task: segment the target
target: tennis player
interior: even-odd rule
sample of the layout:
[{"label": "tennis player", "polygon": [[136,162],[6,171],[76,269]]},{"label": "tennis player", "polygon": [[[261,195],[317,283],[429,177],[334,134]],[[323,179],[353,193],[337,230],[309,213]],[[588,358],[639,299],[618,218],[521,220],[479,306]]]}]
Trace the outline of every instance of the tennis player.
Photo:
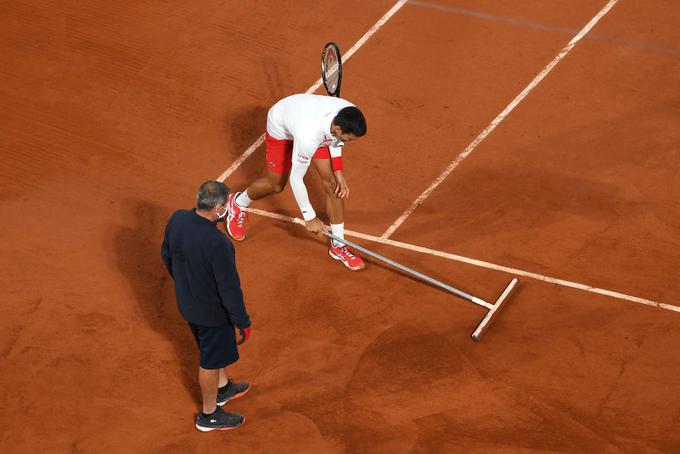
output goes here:
[{"label": "tennis player", "polygon": [[[266,175],[250,184],[247,190],[229,195],[228,206],[229,211],[226,221],[227,231],[232,238],[239,241],[245,239],[245,224],[248,208],[252,202],[283,190],[288,180],[308,231],[321,235],[327,228],[318,217],[309,200],[308,192],[303,179],[309,167],[313,165],[321,178],[325,189],[326,205],[333,235],[344,239],[344,201],[349,195],[349,188],[343,171],[342,148],[345,143],[359,139],[366,134],[367,128],[365,119],[361,111],[349,101],[335,97],[307,94],[296,94],[280,100],[268,111],[266,141]],[[351,270],[361,270],[365,263],[344,244],[331,240],[329,251],[330,257],[341,262]]]}]

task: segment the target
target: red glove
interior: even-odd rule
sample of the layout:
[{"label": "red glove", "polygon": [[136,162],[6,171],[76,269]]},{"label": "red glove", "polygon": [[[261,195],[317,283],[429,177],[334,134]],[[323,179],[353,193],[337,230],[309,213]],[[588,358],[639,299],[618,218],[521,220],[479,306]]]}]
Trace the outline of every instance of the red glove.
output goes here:
[{"label": "red glove", "polygon": [[241,334],[241,338],[238,342],[238,346],[239,345],[243,343],[248,340],[251,334],[252,330],[252,326],[244,328],[239,328],[240,336]]}]

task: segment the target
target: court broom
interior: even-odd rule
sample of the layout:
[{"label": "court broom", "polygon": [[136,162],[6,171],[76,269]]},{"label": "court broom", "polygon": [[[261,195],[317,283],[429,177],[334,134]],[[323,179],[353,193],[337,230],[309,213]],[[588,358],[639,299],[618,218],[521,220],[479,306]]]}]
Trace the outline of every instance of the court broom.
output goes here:
[{"label": "court broom", "polygon": [[328,232],[322,232],[328,237],[338,242],[346,244],[370,256],[424,281],[484,308],[487,309],[487,313],[470,336],[477,342],[486,330],[504,303],[515,289],[519,281],[518,278],[513,278],[497,300],[492,304],[425,275],[398,263],[345,239],[341,239]]}]

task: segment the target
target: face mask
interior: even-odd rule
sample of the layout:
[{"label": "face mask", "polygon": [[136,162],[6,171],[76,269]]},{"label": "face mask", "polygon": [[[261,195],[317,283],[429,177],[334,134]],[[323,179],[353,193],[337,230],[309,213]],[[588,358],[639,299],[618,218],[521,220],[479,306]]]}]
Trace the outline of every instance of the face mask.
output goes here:
[{"label": "face mask", "polygon": [[222,215],[218,215],[217,220],[218,221],[219,221],[223,220],[226,216],[228,212],[229,211],[225,208],[224,207],[224,211]]}]

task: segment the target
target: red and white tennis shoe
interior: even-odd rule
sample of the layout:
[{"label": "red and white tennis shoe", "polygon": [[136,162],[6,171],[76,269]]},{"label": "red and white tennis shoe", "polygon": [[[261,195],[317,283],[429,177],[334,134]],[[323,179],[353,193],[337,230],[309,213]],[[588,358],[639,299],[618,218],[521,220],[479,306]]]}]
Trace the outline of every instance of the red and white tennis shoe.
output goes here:
[{"label": "red and white tennis shoe", "polygon": [[245,222],[248,216],[247,209],[239,207],[236,203],[236,199],[240,192],[230,194],[228,198],[228,214],[225,222],[228,233],[234,240],[241,241],[245,239]]},{"label": "red and white tennis shoe", "polygon": [[334,247],[331,243],[331,247],[329,249],[329,253],[330,257],[336,260],[340,261],[348,268],[353,271],[362,270],[365,266],[364,261],[359,257],[354,254],[348,246],[344,245],[341,247]]}]

